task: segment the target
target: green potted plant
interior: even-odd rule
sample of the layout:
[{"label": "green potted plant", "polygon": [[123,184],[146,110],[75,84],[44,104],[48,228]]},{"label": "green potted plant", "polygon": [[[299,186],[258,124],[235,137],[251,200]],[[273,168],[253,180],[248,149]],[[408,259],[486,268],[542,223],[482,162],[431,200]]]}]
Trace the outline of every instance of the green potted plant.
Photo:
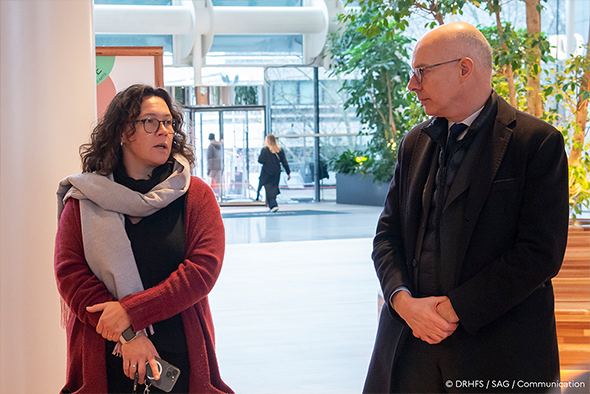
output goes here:
[{"label": "green potted plant", "polygon": [[[409,38],[384,30],[377,32],[369,38],[360,29],[372,20],[380,9],[373,7],[367,7],[364,12],[352,11],[353,19],[350,14],[341,15],[339,19],[348,21],[339,32],[332,34],[330,38],[330,54],[333,62],[332,73],[344,79],[341,90],[346,93],[347,99],[344,104],[345,108],[353,107],[362,126],[359,135],[368,137],[366,149],[348,150],[329,160],[331,167],[337,174],[350,176],[357,174],[362,174],[358,179],[367,179],[371,182],[375,182],[379,193],[384,194],[377,199],[382,204],[388,184],[392,178],[397,158],[397,148],[402,138],[411,127],[424,119],[425,115],[415,96],[406,90],[410,71],[408,50],[411,42]],[[337,175],[337,195],[343,182]]]}]

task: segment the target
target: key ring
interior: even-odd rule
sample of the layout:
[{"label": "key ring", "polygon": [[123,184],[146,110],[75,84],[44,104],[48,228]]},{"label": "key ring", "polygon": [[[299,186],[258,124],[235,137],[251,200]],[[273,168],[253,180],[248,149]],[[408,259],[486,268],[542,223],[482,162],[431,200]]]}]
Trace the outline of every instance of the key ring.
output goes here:
[{"label": "key ring", "polygon": [[149,387],[151,387],[151,385],[152,385],[150,381],[146,381],[146,386],[143,394],[149,394],[150,392]]}]

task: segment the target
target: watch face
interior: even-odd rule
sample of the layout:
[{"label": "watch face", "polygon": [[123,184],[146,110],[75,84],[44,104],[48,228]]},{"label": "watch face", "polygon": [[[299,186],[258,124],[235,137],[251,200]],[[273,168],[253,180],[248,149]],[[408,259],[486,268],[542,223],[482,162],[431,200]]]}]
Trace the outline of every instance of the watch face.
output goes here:
[{"label": "watch face", "polygon": [[131,327],[130,327],[123,331],[122,335],[125,340],[128,341],[132,340],[135,336],[135,334],[132,330]]}]

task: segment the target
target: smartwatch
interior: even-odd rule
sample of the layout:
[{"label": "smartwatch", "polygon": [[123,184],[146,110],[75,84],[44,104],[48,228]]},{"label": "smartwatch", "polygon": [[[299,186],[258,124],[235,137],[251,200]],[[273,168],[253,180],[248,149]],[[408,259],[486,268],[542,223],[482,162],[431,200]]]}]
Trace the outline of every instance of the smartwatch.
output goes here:
[{"label": "smartwatch", "polygon": [[131,326],[129,327],[123,331],[119,339],[122,344],[124,344],[130,342],[136,338],[137,336],[135,332],[133,331]]}]

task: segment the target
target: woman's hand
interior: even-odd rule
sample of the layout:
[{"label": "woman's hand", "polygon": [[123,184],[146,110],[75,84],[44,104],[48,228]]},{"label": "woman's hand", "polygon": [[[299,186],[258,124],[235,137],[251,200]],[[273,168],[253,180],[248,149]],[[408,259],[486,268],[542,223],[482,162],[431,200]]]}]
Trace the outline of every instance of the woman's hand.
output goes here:
[{"label": "woman's hand", "polygon": [[130,379],[134,379],[136,371],[138,374],[138,384],[145,384],[146,368],[146,361],[149,362],[155,380],[159,380],[160,376],[159,371],[155,357],[159,357],[158,353],[150,339],[147,338],[143,332],[140,332],[135,339],[128,343],[122,344],[121,349],[123,360],[123,371]]},{"label": "woman's hand", "polygon": [[131,322],[127,313],[117,300],[93,305],[86,308],[88,312],[93,313],[102,312],[101,316],[96,327],[96,331],[104,338],[111,341],[117,342],[122,332],[130,326],[131,326]]}]

